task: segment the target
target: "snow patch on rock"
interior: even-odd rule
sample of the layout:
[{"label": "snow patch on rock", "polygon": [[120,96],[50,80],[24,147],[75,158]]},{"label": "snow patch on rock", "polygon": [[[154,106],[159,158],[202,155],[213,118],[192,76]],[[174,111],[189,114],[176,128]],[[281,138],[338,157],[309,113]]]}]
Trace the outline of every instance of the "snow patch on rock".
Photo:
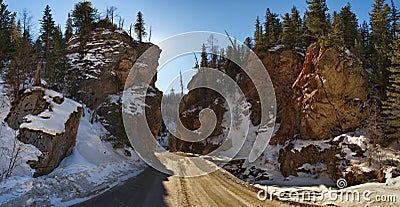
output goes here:
[{"label": "snow patch on rock", "polygon": [[[69,119],[71,114],[78,111],[78,109],[82,107],[80,104],[70,99],[64,99],[63,95],[54,91],[41,88],[42,87],[35,87],[25,90],[26,94],[27,93],[37,90],[41,90],[45,91],[44,99],[49,103],[51,110],[48,109],[38,115],[34,115],[30,114],[23,118],[27,121],[21,124],[20,129],[25,128],[36,131],[41,131],[48,134],[53,135],[59,134],[65,132],[65,124]],[[63,100],[62,103],[58,103],[54,100],[57,99]]]}]

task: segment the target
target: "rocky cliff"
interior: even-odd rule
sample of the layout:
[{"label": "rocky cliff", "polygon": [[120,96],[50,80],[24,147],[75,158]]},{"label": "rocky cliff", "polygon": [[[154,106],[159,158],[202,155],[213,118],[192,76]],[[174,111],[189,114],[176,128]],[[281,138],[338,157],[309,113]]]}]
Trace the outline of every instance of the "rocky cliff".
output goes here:
[{"label": "rocky cliff", "polygon": [[283,110],[293,105],[292,99],[292,95],[294,92],[293,85],[301,71],[304,60],[304,56],[300,53],[295,51],[279,49],[280,50],[273,50],[265,52],[259,52],[258,56],[261,60],[269,74],[274,87],[277,105],[277,119],[276,121],[280,123],[282,120],[286,120],[286,117],[290,114],[282,114],[286,111]]},{"label": "rocky cliff", "polygon": [[[128,74],[132,71],[135,76],[140,76],[147,77],[151,71],[156,70],[158,66],[158,60],[161,50],[157,49],[153,54],[153,56],[146,59],[146,63],[136,64],[137,67],[133,67],[140,56],[151,47],[156,48],[150,43],[142,43],[134,41],[127,33],[121,30],[114,30],[98,28],[91,33],[89,39],[83,40],[76,36],[72,38],[68,43],[68,55],[67,55],[69,66],[67,78],[69,81],[67,88],[67,93],[75,99],[85,104],[93,111],[92,120],[97,119],[101,122],[110,133],[106,139],[113,142],[115,147],[121,147],[124,145],[130,145],[124,129],[121,112],[121,97]],[[157,134],[162,122],[160,109],[161,103],[162,93],[154,86],[158,76],[153,76],[150,83],[145,83],[150,86],[149,93],[156,95],[146,97],[146,102],[151,108],[154,113],[147,113],[147,120],[155,136]]]},{"label": "rocky cliff", "polygon": [[[277,105],[277,118],[276,122],[280,124],[286,126],[293,126],[297,124],[296,119],[292,119],[293,116],[296,116],[297,110],[295,102],[292,97],[295,92],[293,87],[292,87],[301,71],[304,60],[304,56],[299,52],[288,50],[278,49],[280,50],[273,50],[265,52],[259,52],[258,55],[262,61],[270,76],[274,87]],[[284,127],[286,128],[281,128],[278,134],[283,132],[293,134],[295,135],[296,129],[292,127]],[[280,138],[279,134],[271,139],[270,143],[276,144]]]},{"label": "rocky cliff", "polygon": [[69,66],[67,74],[67,80],[69,80],[67,87],[67,92],[92,109],[96,109],[110,94],[116,94],[122,90],[126,79],[133,65],[139,56],[145,51],[152,46],[152,44],[135,42],[126,32],[119,30],[114,31],[107,29],[99,28],[92,32],[88,39],[82,40],[79,36],[75,36],[69,40],[68,45],[68,55],[67,55]]},{"label": "rocky cliff", "polygon": [[[304,57],[300,52],[285,50],[281,49],[262,52],[257,54],[268,72],[273,84],[278,108],[277,115],[277,121],[285,122],[293,114],[283,110],[294,105],[292,97],[294,90],[292,86],[300,73],[304,61]],[[216,113],[217,119],[217,124],[214,131],[204,143],[190,143],[180,140],[172,140],[172,150],[177,150],[194,152],[199,153],[207,153],[211,151],[215,148],[219,147],[218,142],[213,142],[212,137],[216,137],[222,134],[226,126],[223,126],[223,121],[224,115],[228,110],[222,97],[210,90],[204,89],[196,89],[184,98],[184,104],[181,104],[180,112],[185,115],[181,117],[182,123],[189,129],[194,130],[199,128],[199,112],[203,109],[209,107]],[[237,72],[232,75],[243,92],[247,100],[251,104],[250,111],[250,117],[253,125],[256,126],[260,124],[261,112],[260,98],[253,82],[246,73],[235,65],[225,65],[229,67],[226,71],[233,71]],[[199,72],[190,82],[194,82],[198,79],[204,79],[208,77]],[[252,68],[256,61],[248,60],[247,68]],[[292,128],[287,129],[292,131]]]},{"label": "rocky cliff", "polygon": [[284,114],[292,114],[282,120],[279,130],[274,138],[278,143],[282,144],[289,139],[293,139],[295,135],[299,135],[299,138],[304,139],[321,140],[333,137],[356,129],[368,116],[366,105],[369,91],[368,82],[368,76],[362,65],[361,61],[348,50],[340,47],[321,48],[316,44],[312,44],[308,49],[302,71],[293,85],[292,102],[295,104],[284,109]]},{"label": "rocky cliff", "polygon": [[[352,163],[349,159],[360,160],[365,158],[366,148],[364,144],[350,136],[338,136],[348,132],[352,132],[361,127],[369,116],[367,107],[369,87],[367,74],[358,58],[348,50],[340,47],[320,48],[317,44],[313,44],[308,48],[302,70],[293,85],[292,101],[294,105],[283,109],[283,114],[292,114],[283,118],[280,127],[274,138],[272,144],[285,144],[283,149],[279,153],[280,170],[284,176],[295,175],[306,172],[313,174],[310,170],[310,166],[321,165],[331,178],[338,179],[344,177],[352,184],[364,181],[372,177],[374,173],[366,173],[362,176],[350,170]],[[365,140],[365,136],[358,139]]]},{"label": "rocky cliff", "polygon": [[[223,130],[224,130],[226,126],[223,126],[223,121],[224,115],[227,110],[224,106],[225,106],[225,102],[223,98],[217,93],[213,91],[206,89],[199,88],[192,91],[189,94],[185,95],[179,109],[180,119],[184,127],[188,129],[193,131],[199,129],[201,125],[199,117],[200,111],[203,109],[208,108],[214,111],[216,115],[217,120],[217,124],[215,128],[208,138],[201,142],[189,142],[174,138],[171,139],[169,144],[170,146],[170,151],[178,151],[195,153],[200,154],[207,154],[219,147],[219,140],[218,136],[223,134]],[[192,81],[196,80],[200,75],[198,75],[192,79]],[[182,136],[179,131],[176,133],[180,136]]]},{"label": "rocky cliff", "polygon": [[59,93],[39,87],[34,87],[25,91],[16,101],[6,119],[6,121],[12,129],[19,130],[18,139],[27,144],[31,144],[37,147],[42,153],[39,157],[38,161],[30,161],[30,166],[35,169],[34,177],[47,174],[54,170],[65,157],[71,154],[76,142],[76,137],[82,113],[82,109],[81,105],[69,99],[65,98]]},{"label": "rocky cliff", "polygon": [[[292,175],[297,176],[303,173],[317,174],[316,169],[320,169],[336,180],[345,175],[349,182],[355,183],[371,178],[372,174],[362,177],[354,171],[349,170],[352,164],[348,159],[364,159],[366,151],[364,144],[355,140],[364,138],[356,138],[349,136],[339,136],[346,133],[352,132],[362,125],[369,115],[367,110],[369,89],[368,76],[359,59],[347,49],[335,46],[327,48],[321,48],[316,44],[312,44],[304,55],[297,51],[291,51],[280,48],[257,53],[270,76],[274,86],[278,109],[277,121],[280,125],[279,129],[269,143],[275,145],[284,145],[277,155],[281,173],[286,177]],[[218,146],[218,142],[211,141],[223,132],[224,104],[218,107],[214,102],[221,98],[211,92],[201,91],[195,91],[185,98],[180,110],[184,115],[181,119],[188,128],[193,130],[199,127],[198,113],[202,108],[211,107],[217,114],[217,126],[209,140],[202,143],[188,143],[179,140],[173,142],[174,146],[173,150],[179,150],[200,153],[207,153]],[[251,110],[253,126],[259,124],[258,119],[260,106],[256,103],[259,99],[253,83],[240,69],[236,81],[252,106]],[[202,78],[199,72],[193,79]]]}]

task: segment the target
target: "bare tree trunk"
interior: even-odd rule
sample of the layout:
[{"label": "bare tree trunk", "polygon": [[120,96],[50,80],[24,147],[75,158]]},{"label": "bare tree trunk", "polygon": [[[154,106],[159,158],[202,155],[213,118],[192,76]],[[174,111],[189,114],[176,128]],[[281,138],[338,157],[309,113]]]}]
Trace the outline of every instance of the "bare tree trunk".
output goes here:
[{"label": "bare tree trunk", "polygon": [[33,86],[40,86],[41,84],[40,70],[40,66],[41,65],[37,64],[36,72],[35,75],[34,82]]}]

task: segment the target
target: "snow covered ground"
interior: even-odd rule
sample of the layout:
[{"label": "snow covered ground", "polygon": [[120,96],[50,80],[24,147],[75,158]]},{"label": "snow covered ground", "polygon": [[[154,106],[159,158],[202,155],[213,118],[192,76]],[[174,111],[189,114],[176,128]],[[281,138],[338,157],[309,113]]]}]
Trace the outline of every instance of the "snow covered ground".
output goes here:
[{"label": "snow covered ground", "polygon": [[[115,151],[109,143],[100,140],[106,133],[106,129],[99,123],[90,124],[90,111],[84,106],[84,115],[81,120],[78,132],[76,145],[71,156],[64,159],[59,166],[49,175],[33,178],[33,171],[25,161],[35,159],[41,153],[33,146],[29,145],[25,145],[17,140],[16,144],[22,146],[22,152],[18,160],[18,165],[13,172],[10,177],[0,182],[0,206],[24,206],[28,205],[47,206],[51,205],[56,206],[67,206],[84,201],[120,183],[125,180],[138,174],[148,165],[142,162],[133,150],[128,149],[132,155],[131,157],[125,157],[122,149]],[[2,153],[0,157],[0,169],[7,168],[8,158],[5,152],[12,151],[15,135],[15,131],[8,127],[4,120],[10,109],[10,101],[6,95],[4,85],[0,78],[0,118],[1,122],[0,131],[0,141]]]},{"label": "snow covered ground", "polygon": [[[11,104],[9,99],[6,95],[7,90],[4,86],[2,79],[0,77],[0,142],[0,182],[6,175],[10,165],[10,160],[14,160],[15,166],[13,171],[13,175],[18,176],[33,175],[34,170],[30,168],[28,164],[25,163],[29,160],[37,160],[41,153],[35,146],[31,145],[27,145],[23,143],[18,140],[14,139],[18,134],[18,132],[12,129],[5,123],[4,119],[8,114],[10,110]],[[20,156],[16,157],[15,155],[18,153]]]},{"label": "snow covered ground", "polygon": [[[299,173],[298,177],[293,176],[285,177],[279,172],[279,164],[277,161],[279,154],[279,150],[285,146],[268,146],[263,155],[256,162],[252,163],[245,162],[243,166],[247,166],[247,171],[252,166],[265,170],[269,177],[269,180],[262,180],[257,182],[254,186],[263,190],[259,192],[260,199],[270,199],[272,195],[280,200],[285,201],[291,200],[297,202],[327,206],[331,205],[338,206],[400,206],[400,177],[393,178],[393,185],[387,185],[384,183],[371,182],[353,186],[347,188],[347,181],[344,188],[338,188],[337,181],[331,179],[324,169],[327,167],[320,163],[313,165],[307,163],[301,167],[320,171],[311,176],[305,173],[303,174]],[[361,171],[365,173],[375,169],[379,169],[382,163],[384,167],[386,161],[397,162],[400,160],[400,151],[389,148],[372,147],[366,135],[366,131],[358,128],[355,132],[343,134],[332,139],[337,141],[340,137],[345,138],[341,144],[352,144],[360,146],[363,150],[371,149],[371,155],[367,156],[363,159],[355,158],[353,152],[346,147],[342,147],[342,152],[346,154],[346,158],[351,163],[346,170],[351,170],[352,167],[356,167]],[[299,149],[310,144],[315,144],[323,148],[328,148],[328,140],[315,141],[303,140],[296,140],[294,148]],[[249,178],[249,183],[254,183],[254,178]],[[368,166],[368,160],[371,156],[371,166]],[[387,167],[394,170],[397,167]],[[267,196],[264,192],[268,192]]]},{"label": "snow covered ground", "polygon": [[[395,207],[400,206],[400,177],[398,177],[393,179],[394,183],[393,185],[387,185],[384,183],[367,183],[341,189],[329,187],[323,185],[307,187],[287,187],[269,186],[256,184],[256,188],[262,189],[259,193],[259,199],[271,199],[270,195],[273,194],[275,198],[284,201],[290,201],[288,200],[309,204],[315,204],[323,206],[327,206],[331,205],[347,207],[354,206],[391,206]],[[268,191],[268,195],[264,194]]]}]

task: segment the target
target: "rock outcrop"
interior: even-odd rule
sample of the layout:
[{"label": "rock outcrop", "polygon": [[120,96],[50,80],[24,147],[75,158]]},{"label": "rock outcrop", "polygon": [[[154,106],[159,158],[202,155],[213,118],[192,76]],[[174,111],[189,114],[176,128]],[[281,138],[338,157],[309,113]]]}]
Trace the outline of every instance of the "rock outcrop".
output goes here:
[{"label": "rock outcrop", "polygon": [[89,38],[85,40],[81,40],[79,36],[75,36],[69,40],[68,45],[68,55],[67,55],[69,66],[67,74],[67,78],[69,82],[67,86],[67,92],[92,109],[96,109],[110,94],[115,94],[123,90],[124,85],[128,75],[138,57],[149,48],[153,45],[149,43],[140,43],[135,41],[125,32],[121,30],[114,31],[107,29],[97,29],[91,33]]},{"label": "rock outcrop", "polygon": [[[300,73],[304,59],[303,55],[295,51],[285,50],[281,49],[261,52],[258,55],[269,74],[275,90],[275,94],[278,108],[277,113],[277,120],[280,121],[283,115],[282,121],[287,119],[293,114],[285,112],[283,109],[293,106],[292,94],[294,93],[292,86],[296,79]],[[195,130],[199,128],[200,123],[198,114],[203,109],[209,107],[216,113],[217,119],[217,124],[215,129],[209,138],[218,136],[223,134],[224,126],[222,126],[224,113],[229,110],[224,108],[225,103],[222,97],[210,90],[202,89],[197,89],[197,91],[193,91],[183,99],[185,103],[181,105],[180,112],[186,114],[180,118],[187,129]],[[236,65],[228,65],[226,71],[234,71],[226,73],[234,78],[245,96],[247,101],[251,104],[250,113],[250,118],[254,126],[259,126],[261,119],[261,111],[260,98],[258,93],[262,93],[264,91],[257,91],[254,83],[246,73]],[[189,143],[179,140],[172,140],[172,150],[207,153],[211,151],[215,148],[219,147],[218,142],[214,142],[210,139],[202,143]],[[248,68],[259,68],[257,60],[248,60],[247,65]],[[194,82],[198,79],[205,79],[207,76],[202,77],[202,73],[197,73],[190,82]]]},{"label": "rock outcrop", "polygon": [[[210,135],[202,142],[189,142],[174,138],[170,139],[170,151],[178,151],[194,153],[201,154],[207,154],[211,152],[220,146],[218,141],[214,141],[213,139],[218,139],[218,136],[223,134],[224,125],[222,124],[224,113],[228,110],[224,108],[225,102],[223,98],[217,93],[213,91],[205,89],[196,89],[188,93],[190,94],[183,96],[184,104],[181,104],[180,109],[180,119],[184,127],[188,129],[193,131],[199,129],[201,125],[199,118],[200,111],[203,109],[208,108],[214,111],[216,115],[217,121],[216,127]],[[180,136],[184,136],[178,131],[177,134]],[[195,76],[192,81],[196,79]]]},{"label": "rock outcrop", "polygon": [[[86,40],[82,40],[77,36],[73,37],[69,42],[68,53],[67,57],[69,62],[68,77],[69,83],[67,89],[68,94],[85,104],[93,111],[92,119],[98,119],[110,133],[105,139],[111,141],[115,147],[121,147],[130,144],[125,132],[122,117],[121,106],[121,98],[123,89],[129,73],[132,71],[134,76],[146,78],[156,70],[158,66],[158,60],[161,50],[157,47],[150,43],[142,43],[134,41],[127,33],[121,30],[114,30],[98,28],[91,33],[90,37]],[[162,93],[154,86],[158,76],[150,77],[150,81],[146,83],[149,87],[148,93],[153,95],[146,97],[146,103],[151,108],[151,112],[147,112],[147,119],[150,127],[154,135],[157,135],[162,122],[161,117],[161,105]],[[153,49],[151,57],[145,58],[141,58],[146,62],[135,64],[137,60],[149,47]]]},{"label": "rock outcrop", "polygon": [[[289,145],[282,149],[279,154],[279,160],[281,172],[283,176],[287,177],[291,175],[298,176],[300,172],[306,172],[311,169],[302,169],[302,166],[306,164],[313,165],[320,163],[326,165],[326,171],[335,178],[340,178],[341,176],[339,169],[336,166],[339,160],[335,155],[340,153],[340,150],[335,146],[330,147],[326,148],[321,148],[320,143],[310,144],[305,146],[301,148],[294,149],[294,144],[290,143]],[[308,172],[311,173],[311,171]]]},{"label": "rock outcrop", "polygon": [[351,184],[360,183],[376,176],[375,171],[363,172],[352,167],[350,158],[359,159],[364,159],[366,150],[365,146],[356,141],[351,141],[352,137],[344,136],[334,137],[354,130],[363,125],[363,121],[369,117],[366,107],[368,100],[368,76],[362,65],[361,61],[347,49],[336,46],[327,48],[321,48],[315,43],[308,48],[302,70],[293,85],[293,91],[291,100],[293,104],[283,109],[283,114],[280,128],[272,139],[271,144],[286,144],[279,154],[280,170],[284,176],[292,175],[297,176],[301,173],[308,173],[315,176],[324,172],[334,179],[345,178]]},{"label": "rock outcrop", "polygon": [[283,176],[287,177],[292,175],[293,176],[307,175],[315,177],[323,176],[323,174],[327,175],[335,180],[345,178],[349,185],[359,184],[374,179],[379,178],[378,168],[375,168],[377,165],[362,169],[358,166],[367,158],[367,147],[368,139],[363,136],[354,136],[354,132],[349,134],[341,135],[330,140],[319,140],[314,141],[306,140],[291,140],[279,153],[279,157],[280,169]]},{"label": "rock outcrop", "polygon": [[352,54],[349,50],[342,48],[336,46],[322,49],[316,44],[312,44],[308,49],[302,71],[293,85],[294,93],[292,98],[293,106],[287,107],[282,114],[291,114],[283,119],[279,130],[273,140],[282,145],[287,139],[293,139],[296,134],[302,139],[322,140],[336,136],[355,129],[369,116],[365,107],[368,97],[368,78],[367,74],[358,58]]},{"label": "rock outcrop", "polygon": [[[295,118],[298,110],[295,102],[293,98],[293,95],[295,92],[292,86],[296,80],[301,71],[304,60],[304,56],[300,53],[295,51],[279,49],[279,50],[270,51],[263,53],[258,54],[269,74],[272,82],[274,86],[275,95],[277,104],[277,117],[276,122],[284,126],[293,126],[298,125],[297,121],[299,121]],[[270,140],[270,144],[277,144],[278,140],[282,140],[280,133],[281,134],[296,134],[296,128],[292,127],[287,127],[279,129],[281,130]]]},{"label": "rock outcrop", "polygon": [[284,114],[285,110],[293,105],[292,97],[294,93],[292,86],[296,80],[301,71],[304,60],[304,56],[296,51],[279,49],[281,50],[263,52],[265,53],[259,53],[258,55],[268,72],[274,87],[277,105],[277,122],[281,123],[281,120],[285,120],[292,114]]},{"label": "rock outcrop", "polygon": [[34,177],[47,174],[54,170],[65,157],[71,154],[76,142],[76,137],[82,113],[82,109],[81,105],[69,99],[65,98],[59,93],[39,87],[34,87],[25,91],[16,101],[6,119],[6,121],[11,128],[19,131],[18,139],[27,144],[31,144],[37,147],[42,152],[37,161],[29,161],[30,166],[35,169]]}]

